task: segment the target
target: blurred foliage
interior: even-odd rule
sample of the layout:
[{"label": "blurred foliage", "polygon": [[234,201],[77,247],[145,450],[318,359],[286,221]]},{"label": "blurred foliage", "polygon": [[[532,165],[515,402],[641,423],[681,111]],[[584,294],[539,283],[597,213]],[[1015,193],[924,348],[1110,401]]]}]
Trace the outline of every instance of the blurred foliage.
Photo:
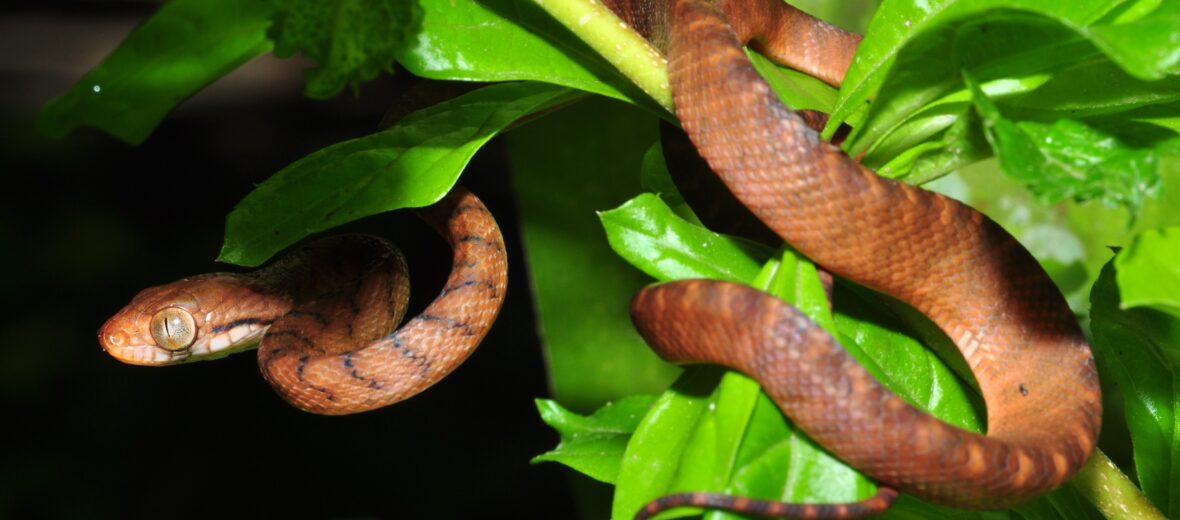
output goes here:
[{"label": "blurred foliage", "polygon": [[322,2],[314,0],[269,0],[275,10],[267,35],[274,43],[275,56],[287,57],[299,52],[319,65],[315,68],[307,71],[305,92],[309,97],[321,99],[334,96],[347,84],[355,87],[358,83],[371,80],[381,72],[392,73],[394,61],[416,34],[421,12],[415,2],[388,2],[381,0],[341,0],[333,2]]}]

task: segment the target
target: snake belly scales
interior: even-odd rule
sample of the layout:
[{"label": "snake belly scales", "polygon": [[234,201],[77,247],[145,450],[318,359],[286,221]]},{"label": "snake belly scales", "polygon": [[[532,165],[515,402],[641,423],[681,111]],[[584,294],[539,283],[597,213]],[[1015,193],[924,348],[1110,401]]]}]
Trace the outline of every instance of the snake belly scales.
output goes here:
[{"label": "snake belly scales", "polygon": [[[667,55],[677,118],[703,158],[742,204],[785,241],[832,273],[906,302],[929,318],[953,340],[974,373],[987,408],[987,436],[961,430],[920,411],[880,385],[822,329],[779,299],[738,284],[699,280],[660,284],[642,290],[631,303],[635,326],[656,352],[669,362],[722,364],[753,376],[792,421],[832,454],[884,484],[878,494],[858,503],[826,505],[788,504],[706,493],[679,493],[654,500],[637,514],[638,519],[672,507],[691,505],[786,517],[855,517],[882,512],[896,496],[893,487],[934,503],[976,509],[1002,509],[1045,494],[1070,478],[1092,453],[1100,427],[1101,393],[1089,346],[1062,296],[1033,257],[989,218],[952,199],[878,176],[827,142],[779,100],[751,66],[741,47],[747,43],[774,60],[839,85],[860,37],[823,23],[777,0],[605,0],[606,5]],[[446,199],[422,212],[454,246],[454,269],[439,299],[395,333],[408,285],[401,256],[381,239],[352,236],[313,243],[250,275],[204,275],[145,290],[99,330],[103,348],[125,362],[169,365],[202,355],[220,356],[261,343],[258,355],[263,374],[281,396],[302,409],[325,414],[356,413],[402,400],[436,383],[469,355],[497,315],[507,282],[503,244],[494,221],[477,198],[458,187]],[[165,346],[174,327],[189,344]],[[186,327],[204,332],[194,342],[184,337]]]}]

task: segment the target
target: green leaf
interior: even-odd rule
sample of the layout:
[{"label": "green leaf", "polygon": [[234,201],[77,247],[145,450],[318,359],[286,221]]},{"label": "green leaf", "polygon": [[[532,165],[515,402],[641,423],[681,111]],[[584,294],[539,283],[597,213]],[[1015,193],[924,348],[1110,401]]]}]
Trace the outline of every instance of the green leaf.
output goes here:
[{"label": "green leaf", "polygon": [[702,226],[681,219],[656,195],[642,194],[613,210],[601,212],[599,216],[612,249],[638,269],[659,280],[690,278],[708,278],[740,282],[752,280],[758,272],[760,265],[771,253],[760,244],[711,232]]},{"label": "green leaf", "polygon": [[787,495],[793,500],[804,500],[809,497],[799,495],[806,492],[809,485],[800,486],[809,480],[799,472],[801,464],[792,465],[792,456],[798,456],[808,450],[818,451],[808,443],[804,435],[796,431],[772,400],[763,393],[759,393],[741,444],[730,485],[734,493],[745,496],[768,497]]},{"label": "green leaf", "polygon": [[838,93],[836,89],[817,79],[798,71],[778,66],[766,58],[754,52],[747,50],[747,54],[755,68],[777,94],[785,105],[795,110],[815,110],[827,113],[831,111],[836,101]]},{"label": "green leaf", "polygon": [[878,94],[880,102],[874,102],[863,125],[850,136],[853,151],[863,150],[885,135],[900,131],[898,125],[915,112],[963,88],[960,70],[967,70],[984,82],[1001,79],[1008,80],[1005,90],[1034,88],[1045,81],[1049,73],[1097,54],[1096,50],[1057,20],[1023,12],[996,9],[982,13],[979,17],[955,21],[914,39],[900,56],[894,72],[887,77]]},{"label": "green leaf", "polygon": [[399,58],[399,62],[415,75],[435,79],[484,81],[535,80],[574,88],[650,107],[655,106],[641,91],[624,78],[601,57],[530,1],[520,0],[419,0],[423,14],[417,37]]},{"label": "green leaf", "polygon": [[796,252],[785,244],[778,254],[765,264],[758,276],[747,282],[795,306],[830,334],[836,334],[836,327],[833,318],[827,292],[820,280],[817,268],[812,262]]},{"label": "green leaf", "polygon": [[[885,0],[878,9],[847,73],[825,135],[829,137],[836,127],[873,96],[889,101],[892,123],[870,123],[859,127],[847,144],[854,153],[863,150],[903,117],[943,94],[958,81],[959,70],[964,67],[954,43],[961,23],[969,23],[977,28],[989,23],[994,10],[1004,8],[996,15],[1008,17],[1018,10],[1053,18],[1068,26],[1084,26],[1100,18],[1122,0],[935,0],[920,2],[905,0]],[[1065,43],[1033,33],[1007,40],[1013,51],[1026,51],[1030,37],[1049,45]],[[895,69],[890,81],[910,94],[903,96],[885,94],[882,85]],[[990,61],[1007,59],[1006,53],[989,56],[984,52],[974,56]],[[1059,62],[1077,60],[1078,55],[1057,54]],[[1055,51],[1041,54],[1052,58]],[[985,80],[995,77],[980,74]],[[874,107],[874,112],[885,107]]]},{"label": "green leaf", "polygon": [[449,191],[473,154],[486,142],[521,117],[574,100],[581,95],[561,87],[535,83],[514,83],[489,86],[412,114],[386,130],[368,136],[335,144],[306,156],[273,175],[244,198],[227,217],[225,242],[218,260],[243,265],[257,265],[285,247],[310,234],[370,215],[401,208],[426,206],[438,200]]},{"label": "green leaf", "polygon": [[1062,170],[1073,170],[1073,175],[1068,182],[1060,182],[1051,187],[1038,183],[1032,183],[1034,192],[1046,195],[1048,200],[1054,201],[1068,196],[1078,200],[1097,199],[1109,205],[1127,207],[1134,215],[1146,201],[1157,197],[1161,186],[1160,165],[1162,155],[1177,155],[1180,149],[1176,144],[1180,139],[1152,148],[1137,148],[1104,131],[1070,119],[1061,119],[1051,124],[1029,122],[1021,123],[1021,128],[1054,164],[1062,166],[1040,170],[1044,184],[1061,179],[1053,179],[1053,174]]},{"label": "green leaf", "polygon": [[1119,252],[1115,259],[1118,287],[1121,300],[1121,308],[1146,307],[1180,317],[1180,226],[1150,231],[1139,234],[1128,247]]},{"label": "green leaf", "polygon": [[[871,31],[860,49],[861,55],[872,55],[879,45],[900,45],[870,83],[876,97],[862,123],[857,125],[845,145],[853,155],[867,151],[866,164],[876,166],[894,161],[901,153],[924,154],[936,145],[923,143],[957,120],[950,115],[964,113],[944,104],[966,99],[960,71],[965,70],[980,79],[989,95],[1005,106],[1011,105],[1010,117],[1045,121],[1119,114],[1142,107],[1173,103],[1180,97],[1180,76],[1140,75],[1135,71],[1148,66],[1171,70],[1177,57],[1174,31],[1162,29],[1170,24],[1173,0],[1144,16],[1144,10],[1134,10],[1135,22],[1122,22],[1147,31],[1141,39],[1151,47],[1143,52],[1120,52],[1101,34],[1109,22],[1095,20],[1093,8],[1101,2],[1004,2],[989,0],[953,0],[941,3],[944,11],[922,25],[907,17],[903,21],[923,30],[895,35],[895,40]],[[834,131],[834,124],[863,106],[862,87],[851,86],[857,72],[851,71],[827,133]],[[941,154],[941,174],[956,165],[945,161],[955,157]],[[1139,45],[1140,37],[1124,41],[1126,46]],[[931,172],[924,172],[913,180],[931,179]],[[885,13],[887,6],[881,9],[880,18],[898,21]],[[913,146],[923,150],[906,152]]]},{"label": "green leaf", "polygon": [[[691,435],[679,460],[675,479],[668,486],[667,490],[701,490],[725,488],[734,471],[742,439],[752,417],[753,407],[759,396],[758,384],[742,374],[730,371],[724,373],[714,389],[703,412],[691,431]],[[695,367],[692,371],[701,370]]]},{"label": "green leaf", "polygon": [[1176,403],[1180,391],[1174,373],[1178,359],[1177,347],[1180,343],[1180,321],[1174,316],[1148,308],[1122,309],[1117,282],[1118,260],[1112,260],[1104,268],[1091,293],[1091,329],[1095,356],[1101,372],[1116,383],[1123,397],[1124,411],[1131,436],[1136,471],[1141,487],[1150,500],[1169,518],[1180,516],[1180,479],[1176,475],[1180,464],[1180,425],[1177,420]]},{"label": "green leaf", "polygon": [[1175,105],[1180,98],[1180,77],[1170,77],[1154,81],[1147,81],[1131,76],[1112,62],[1099,59],[1078,61],[1058,71],[1021,92],[996,92],[986,89],[1013,117],[1050,122],[1059,118],[1090,118],[1100,116],[1131,116],[1130,112],[1146,107],[1140,114],[1150,114],[1153,106],[1160,109]]},{"label": "green leaf", "polygon": [[[911,404],[954,426],[977,432],[982,431],[984,408],[978,393],[956,376],[955,372],[933,351],[927,348],[910,333],[907,324],[895,318],[889,308],[882,304],[879,297],[865,290],[850,290],[846,284],[839,283],[835,299],[839,303],[835,317],[841,344],[868,369],[878,381]],[[949,342],[937,350],[945,356],[961,362],[961,355]]]},{"label": "green leaf", "polygon": [[401,0],[339,0],[331,2],[316,0],[270,0],[275,8],[274,23],[267,34],[274,41],[276,57],[288,57],[299,51],[319,65],[305,73],[305,92],[309,97],[322,99],[334,96],[347,84],[353,85],[373,79],[381,71],[391,72],[393,63],[412,36],[421,17],[421,11],[416,2]]},{"label": "green leaf", "polygon": [[633,329],[628,309],[632,296],[651,279],[619,260],[604,239],[596,212],[615,207],[639,190],[639,168],[643,155],[658,138],[657,118],[623,104],[600,98],[591,98],[513,131],[506,139],[523,234],[525,257],[518,265],[528,266],[539,334],[545,351],[553,397],[575,410],[588,410],[630,394],[661,392],[680,370],[660,361]]},{"label": "green leaf", "polygon": [[[966,103],[957,105],[949,104],[932,107],[913,119],[907,121],[906,126],[917,127],[893,132],[861,161],[871,168],[877,167],[880,175],[919,185],[941,177],[959,168],[990,157],[992,153],[981,127],[979,117]],[[941,134],[923,142],[918,142],[926,131],[941,130]],[[908,135],[913,137],[901,139],[909,142],[888,142],[889,137]],[[881,156],[893,158],[885,165],[878,165]],[[950,126],[942,130],[945,123],[944,118],[951,121]]]},{"label": "green leaf", "polygon": [[62,137],[81,125],[94,126],[131,144],[142,143],[174,107],[200,89],[271,48],[271,42],[265,37],[272,10],[263,0],[174,0],[164,5],[151,17],[136,29],[97,67],[89,72],[64,95],[47,103],[38,119],[38,129],[51,137]]},{"label": "green leaf", "polygon": [[722,370],[712,367],[703,369],[686,371],[670,390],[663,393],[641,422],[627,446],[619,473],[612,508],[612,518],[621,519],[631,518],[647,501],[665,492],[677,476],[681,459],[702,416],[710,407],[713,392],[723,374]]},{"label": "green leaf", "polygon": [[1180,24],[1180,0],[1164,0],[1151,12],[1128,16],[1110,25],[1099,25],[1088,29],[1088,36],[1126,70],[1136,77],[1147,80],[1161,79],[1167,75],[1180,75],[1180,32],[1175,31]]},{"label": "green leaf", "polygon": [[[862,163],[871,168],[878,168],[881,175],[915,184],[920,184],[944,175],[957,168],[991,156],[991,151],[980,127],[980,120],[972,108],[970,92],[964,89],[947,95],[926,105],[910,116],[871,147],[862,159]],[[1043,77],[1019,80],[997,80],[981,86],[988,95],[994,97],[1030,90],[1043,83]]]},{"label": "green leaf", "polygon": [[644,416],[655,402],[656,396],[634,395],[606,405],[588,416],[577,414],[562,407],[554,401],[539,399],[536,404],[543,421],[559,432],[561,440],[557,448],[533,458],[532,463],[549,461],[562,463],[580,472],[603,482],[611,483],[615,481],[626,444]]},{"label": "green leaf", "polygon": [[658,142],[652,145],[644,156],[641,168],[641,186],[644,191],[657,194],[661,200],[671,208],[674,213],[682,219],[694,224],[701,225],[699,219],[687,204],[671,176],[667,166],[663,152],[662,143]]},{"label": "green leaf", "polygon": [[976,110],[983,119],[985,133],[1006,174],[1023,182],[1045,202],[1052,203],[1068,198],[1078,200],[1099,199],[1108,204],[1125,206],[1135,214],[1146,198],[1153,197],[1160,187],[1157,152],[1150,149],[1142,150],[1134,149],[1116,138],[1074,120],[1062,119],[1050,125],[1030,122],[1019,125],[1003,117],[996,106],[969,77],[964,77],[972,93]]}]

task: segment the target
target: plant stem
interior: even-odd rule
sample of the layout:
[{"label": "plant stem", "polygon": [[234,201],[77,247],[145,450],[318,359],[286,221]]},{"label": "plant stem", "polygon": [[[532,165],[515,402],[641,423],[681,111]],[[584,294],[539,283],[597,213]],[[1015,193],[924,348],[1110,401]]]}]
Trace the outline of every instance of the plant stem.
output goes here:
[{"label": "plant stem", "polygon": [[669,86],[666,58],[645,39],[633,30],[606,7],[596,0],[534,0],[534,2],[596,51],[665,109],[672,112],[672,99]]},{"label": "plant stem", "polygon": [[1106,517],[1112,519],[1138,519],[1163,520],[1165,517],[1112,461],[1101,450],[1095,450],[1094,454],[1069,483],[1084,496]]}]

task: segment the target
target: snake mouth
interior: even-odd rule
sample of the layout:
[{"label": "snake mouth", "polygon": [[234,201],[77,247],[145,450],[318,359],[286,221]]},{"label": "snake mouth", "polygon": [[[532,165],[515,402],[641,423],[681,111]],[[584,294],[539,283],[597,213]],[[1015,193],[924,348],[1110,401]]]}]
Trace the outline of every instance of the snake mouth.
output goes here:
[{"label": "snake mouth", "polygon": [[128,364],[146,366],[159,366],[181,364],[195,361],[214,360],[236,353],[256,348],[269,325],[268,323],[242,323],[220,332],[200,337],[190,345],[175,350],[171,350],[143,341],[137,342],[124,330],[109,330],[105,327],[99,331],[99,341],[104,351],[121,362]]},{"label": "snake mouth", "polygon": [[210,360],[219,359],[232,354],[256,348],[259,344],[264,334],[269,327],[270,322],[259,322],[247,321],[235,325],[225,330],[202,337],[183,351],[187,360]]},{"label": "snake mouth", "polygon": [[167,350],[154,345],[127,345],[116,347],[103,344],[104,350],[121,362],[128,364],[147,366],[159,366],[183,363],[190,360],[192,353],[190,348],[173,351]]}]

